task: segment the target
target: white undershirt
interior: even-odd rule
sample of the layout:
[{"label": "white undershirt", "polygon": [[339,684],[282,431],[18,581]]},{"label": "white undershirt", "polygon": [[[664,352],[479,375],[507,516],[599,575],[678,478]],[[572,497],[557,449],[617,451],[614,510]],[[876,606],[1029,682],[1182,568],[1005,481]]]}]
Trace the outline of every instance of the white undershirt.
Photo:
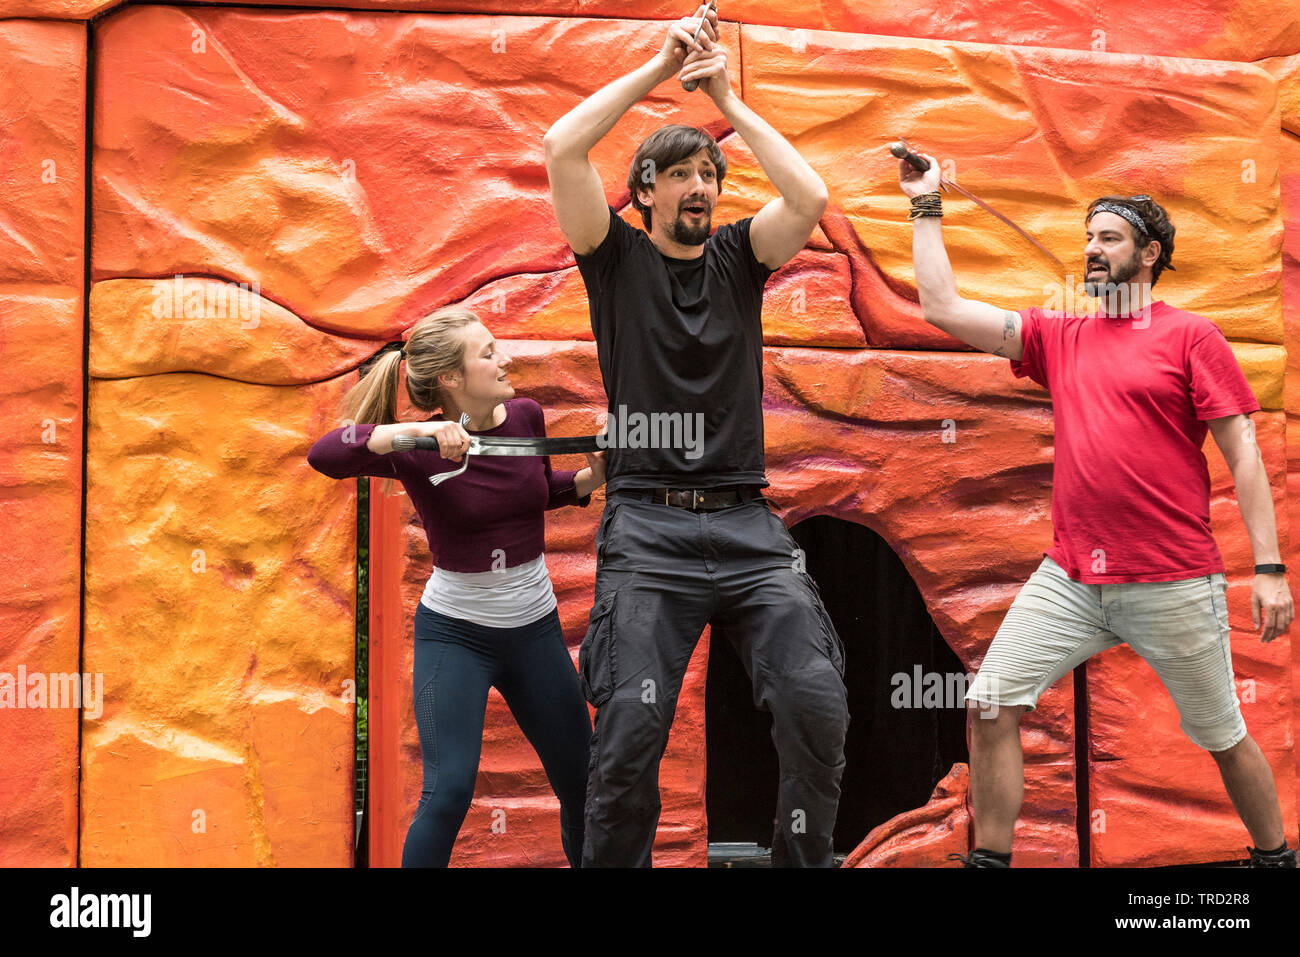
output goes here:
[{"label": "white undershirt", "polygon": [[497,628],[508,628],[531,624],[551,612],[557,604],[543,553],[532,561],[513,567],[474,573],[458,573],[434,567],[421,599],[422,604],[445,616]]}]

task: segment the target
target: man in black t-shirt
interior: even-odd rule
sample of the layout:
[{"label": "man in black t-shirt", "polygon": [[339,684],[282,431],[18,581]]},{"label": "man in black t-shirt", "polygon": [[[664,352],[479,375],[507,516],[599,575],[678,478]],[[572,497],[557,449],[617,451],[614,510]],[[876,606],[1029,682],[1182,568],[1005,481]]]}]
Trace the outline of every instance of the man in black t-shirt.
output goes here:
[{"label": "man in black t-shirt", "polygon": [[[714,13],[700,12],[671,25],[662,49],[647,64],[606,86],[555,123],[543,141],[556,216],[584,278],[607,398],[607,503],[597,535],[596,596],[578,663],[585,694],[597,709],[587,800],[583,866],[648,866],[660,810],[658,772],[685,669],[706,623],[733,644],[753,682],[755,705],[771,713],[780,769],[773,847],[774,865],[830,866],[848,714],[843,679],[843,647],[793,541],[762,495],[765,479],[762,408],[762,291],[769,276],[802,249],[828,203],[825,185],[795,150],[732,92]],[[753,152],[781,195],[753,216],[710,232],[711,216],[726,170],[726,159],[709,133],[682,126],[665,126],[646,139],[633,159],[627,185],[647,232],[631,227],[609,207],[588,154],[627,109],[675,73],[682,82],[695,80]]]}]

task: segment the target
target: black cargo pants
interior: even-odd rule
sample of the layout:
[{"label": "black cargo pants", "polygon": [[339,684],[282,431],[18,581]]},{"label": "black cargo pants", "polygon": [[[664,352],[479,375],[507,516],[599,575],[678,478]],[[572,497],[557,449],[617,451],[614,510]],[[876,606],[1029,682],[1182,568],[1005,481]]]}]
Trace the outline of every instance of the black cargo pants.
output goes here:
[{"label": "black cargo pants", "polygon": [[706,622],[725,630],[752,681],[755,707],[771,713],[780,777],[772,850],[774,866],[832,866],[832,831],[839,799],[848,715],[843,676],[843,647],[785,526],[761,497],[727,509],[697,512],[652,502],[648,492],[614,492],[609,495],[598,531],[595,601],[578,662],[584,695],[597,708],[588,782],[583,866],[648,866],[661,808],[658,773],[685,671]]}]

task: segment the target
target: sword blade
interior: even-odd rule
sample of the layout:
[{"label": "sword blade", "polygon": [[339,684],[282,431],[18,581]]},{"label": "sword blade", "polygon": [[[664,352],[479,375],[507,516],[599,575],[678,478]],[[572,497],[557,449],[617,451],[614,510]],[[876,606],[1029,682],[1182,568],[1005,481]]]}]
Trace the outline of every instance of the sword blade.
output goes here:
[{"label": "sword blade", "polygon": [[1066,267],[1046,246],[1014,222],[968,190],[954,182],[946,180],[941,180],[943,185],[957,191],[1002,222],[1006,224],[1055,263],[1063,274]]},{"label": "sword blade", "polygon": [[599,450],[598,435],[566,437],[491,437],[473,436],[470,442],[469,454],[508,456],[543,456],[594,452]]}]

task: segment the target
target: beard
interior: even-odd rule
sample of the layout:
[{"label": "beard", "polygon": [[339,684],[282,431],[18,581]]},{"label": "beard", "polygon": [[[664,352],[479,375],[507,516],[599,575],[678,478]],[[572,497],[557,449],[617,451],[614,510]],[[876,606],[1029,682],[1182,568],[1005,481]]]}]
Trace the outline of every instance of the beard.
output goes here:
[{"label": "beard", "polygon": [[673,240],[687,246],[695,246],[703,244],[709,238],[711,223],[711,213],[706,213],[702,225],[688,225],[680,215],[672,224],[670,230]]},{"label": "beard", "polygon": [[1103,265],[1107,273],[1104,281],[1085,281],[1084,286],[1086,294],[1094,298],[1115,297],[1120,286],[1128,283],[1141,269],[1141,254],[1136,248],[1131,259],[1117,268],[1112,268],[1108,262]]}]

